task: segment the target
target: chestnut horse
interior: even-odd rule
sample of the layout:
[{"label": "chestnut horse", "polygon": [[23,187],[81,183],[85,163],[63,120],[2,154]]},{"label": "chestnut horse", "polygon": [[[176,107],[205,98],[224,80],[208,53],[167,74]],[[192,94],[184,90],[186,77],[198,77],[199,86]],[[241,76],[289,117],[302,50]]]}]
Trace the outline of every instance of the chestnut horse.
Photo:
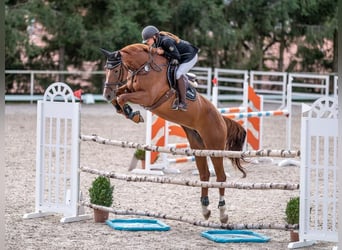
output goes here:
[{"label": "chestnut horse", "polygon": [[[209,100],[197,93],[196,99],[192,101],[187,100],[188,107],[187,111],[171,110],[171,107],[176,95],[175,90],[170,87],[167,77],[167,72],[168,62],[166,58],[157,54],[155,49],[143,44],[134,44],[124,47],[120,51],[110,52],[102,49],[103,54],[107,57],[106,70],[106,80],[104,84],[103,96],[115,105],[123,108],[127,102],[138,104],[154,113],[164,119],[178,124],[183,128],[187,136],[191,149],[222,150],[228,150],[241,151],[246,137],[246,132],[242,126],[236,122],[228,118],[223,117]],[[201,181],[209,181],[210,174],[207,163],[206,157],[200,157],[196,156],[195,159]],[[217,157],[212,157],[217,182],[226,182],[226,177],[223,162],[223,158]],[[208,192],[208,188],[203,187],[201,190],[201,198],[202,212],[205,219],[209,218],[211,212],[208,208],[209,203]],[[224,198],[225,188],[219,188],[219,193],[220,197],[218,205],[220,213],[220,221],[227,224],[228,216],[225,212],[226,208]],[[246,173],[240,162],[243,159],[237,158],[231,158],[232,164],[241,171],[245,177]]]}]

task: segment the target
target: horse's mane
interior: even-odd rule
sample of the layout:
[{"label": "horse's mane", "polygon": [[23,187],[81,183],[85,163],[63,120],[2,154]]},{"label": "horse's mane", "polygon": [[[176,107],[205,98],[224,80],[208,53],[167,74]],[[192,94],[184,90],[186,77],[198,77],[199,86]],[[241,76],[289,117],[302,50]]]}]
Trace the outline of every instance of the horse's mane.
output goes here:
[{"label": "horse's mane", "polygon": [[135,44],[127,45],[127,46],[121,49],[121,51],[126,53],[128,54],[142,52],[147,52],[148,54],[149,50],[149,46],[145,44],[137,43]]},{"label": "horse's mane", "polygon": [[162,60],[166,60],[166,58],[157,54],[157,49],[141,43],[138,43],[134,44],[128,45],[120,50],[121,54],[126,54],[126,64],[133,68],[137,67],[142,64],[149,60],[149,53],[150,53],[158,58],[162,58]]}]

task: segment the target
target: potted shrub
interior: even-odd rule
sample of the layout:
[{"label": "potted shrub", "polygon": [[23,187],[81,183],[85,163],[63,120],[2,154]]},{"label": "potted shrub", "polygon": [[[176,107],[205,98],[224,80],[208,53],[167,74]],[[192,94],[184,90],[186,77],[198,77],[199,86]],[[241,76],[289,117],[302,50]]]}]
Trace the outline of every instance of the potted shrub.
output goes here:
[{"label": "potted shrub", "polygon": [[146,154],[145,150],[141,149],[136,149],[135,154],[134,152],[134,157],[139,160],[141,160],[142,169],[145,169],[145,152]]},{"label": "potted shrub", "polygon": [[[295,198],[290,198],[290,199],[287,204],[285,212],[286,216],[286,222],[289,224],[296,225],[294,224],[299,224],[299,220],[300,206],[299,208],[300,198],[298,197],[293,197]],[[290,233],[290,238],[291,242],[294,242],[299,241],[299,236],[297,231],[291,230]]]},{"label": "potted shrub", "polygon": [[[93,204],[109,207],[112,205],[113,201],[113,192],[114,186],[111,186],[109,177],[99,176],[92,182],[92,186],[89,189],[90,202]],[[95,222],[104,222],[108,219],[109,213],[110,212],[100,210],[98,209],[94,209],[94,218]]]}]

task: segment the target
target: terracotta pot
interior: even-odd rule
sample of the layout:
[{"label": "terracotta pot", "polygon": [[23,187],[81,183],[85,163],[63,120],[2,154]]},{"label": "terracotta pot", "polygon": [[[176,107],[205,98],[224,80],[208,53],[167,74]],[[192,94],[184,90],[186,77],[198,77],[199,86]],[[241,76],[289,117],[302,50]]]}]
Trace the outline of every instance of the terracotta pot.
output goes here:
[{"label": "terracotta pot", "polygon": [[103,211],[98,209],[94,209],[94,221],[97,223],[103,223],[107,220],[109,216],[109,212],[107,211]]},{"label": "terracotta pot", "polygon": [[290,233],[290,242],[298,242],[299,240],[299,233],[296,231],[291,230]]}]

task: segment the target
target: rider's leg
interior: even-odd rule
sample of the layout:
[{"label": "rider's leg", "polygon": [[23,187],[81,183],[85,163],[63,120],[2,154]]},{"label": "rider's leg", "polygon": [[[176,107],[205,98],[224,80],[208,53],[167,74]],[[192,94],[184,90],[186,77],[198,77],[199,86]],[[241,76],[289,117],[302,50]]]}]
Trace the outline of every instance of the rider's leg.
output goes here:
[{"label": "rider's leg", "polygon": [[182,75],[177,81],[177,85],[179,93],[179,100],[178,109],[184,111],[186,111],[187,110],[186,97],[187,81],[186,76]]},{"label": "rider's leg", "polygon": [[177,70],[176,75],[178,91],[179,96],[179,100],[178,109],[183,111],[187,111],[186,97],[187,81],[186,74],[196,63],[198,59],[198,55],[196,53],[195,57],[188,62],[180,64]]}]

